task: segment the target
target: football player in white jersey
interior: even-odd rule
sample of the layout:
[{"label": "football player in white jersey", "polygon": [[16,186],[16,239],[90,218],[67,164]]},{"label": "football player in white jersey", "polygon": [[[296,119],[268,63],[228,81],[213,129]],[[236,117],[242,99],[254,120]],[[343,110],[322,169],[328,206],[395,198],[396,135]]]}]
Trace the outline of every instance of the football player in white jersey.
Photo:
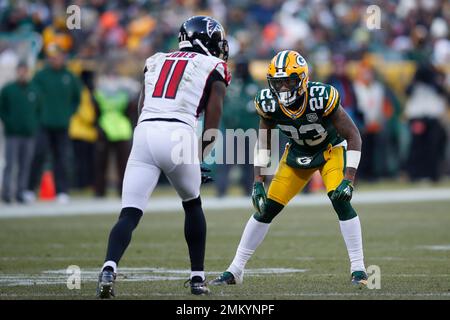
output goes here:
[{"label": "football player in white jersey", "polygon": [[[190,286],[192,294],[200,295],[209,293],[205,278],[204,265],[206,234],[206,223],[201,204],[200,189],[202,178],[199,159],[198,139],[195,134],[198,116],[205,112],[203,133],[210,129],[217,129],[220,120],[225,92],[231,77],[227,69],[228,47],[224,30],[220,23],[210,17],[196,16],[189,19],[182,24],[179,35],[179,51],[166,53],[157,53],[147,59],[144,69],[144,80],[138,106],[140,114],[138,124],[135,129],[132,149],[128,161],[123,182],[122,201],[122,209],[118,220],[110,233],[106,257],[98,281],[97,295],[101,298],[109,298],[114,296],[114,283],[117,272],[117,265],[130,242],[132,234],[145,210],[148,200],[158,181],[160,174],[164,173],[181,198],[185,214],[184,231],[189,253],[191,265]],[[208,144],[202,142],[201,155]]]}]

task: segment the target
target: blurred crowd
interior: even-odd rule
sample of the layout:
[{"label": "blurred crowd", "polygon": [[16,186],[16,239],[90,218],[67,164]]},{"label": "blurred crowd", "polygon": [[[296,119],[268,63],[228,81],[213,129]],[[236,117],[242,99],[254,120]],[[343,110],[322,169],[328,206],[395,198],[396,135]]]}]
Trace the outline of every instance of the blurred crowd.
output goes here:
[{"label": "blurred crowd", "polygon": [[[367,9],[374,2],[363,0],[318,0],[314,1],[300,0],[228,0],[142,0],[130,1],[120,0],[28,1],[20,0],[14,1],[0,0],[1,19],[0,32],[25,32],[34,31],[42,35],[44,48],[55,42],[71,55],[81,58],[100,57],[116,54],[123,50],[139,59],[144,59],[156,51],[173,49],[176,45],[179,26],[188,17],[197,14],[210,14],[225,25],[230,42],[231,56],[243,51],[253,59],[272,57],[279,50],[290,48],[303,53],[312,64],[328,62],[335,52],[344,53],[348,59],[361,59],[366,52],[375,52],[390,60],[415,59],[431,59],[437,64],[448,63],[448,28],[450,5],[446,0],[381,0],[375,2],[380,10],[380,32],[368,28],[368,19],[373,12]],[[81,9],[81,28],[69,30],[66,25],[68,5],[78,5]]]},{"label": "blurred crowd", "polygon": [[[177,48],[177,37],[180,24],[190,16],[200,14],[210,15],[223,23],[230,46],[230,64],[233,76],[226,98],[221,128],[242,129],[258,128],[258,120],[252,101],[257,90],[265,86],[264,71],[255,69],[256,61],[263,61],[263,69],[274,53],[288,48],[299,51],[307,60],[312,71],[310,79],[326,82],[336,87],[341,95],[341,103],[356,123],[363,137],[363,156],[359,173],[360,180],[375,181],[382,178],[396,178],[405,175],[412,181],[427,179],[435,181],[450,173],[449,122],[448,114],[450,79],[450,2],[443,0],[381,0],[376,2],[380,15],[377,27],[376,10],[368,10],[372,1],[316,0],[260,0],[152,0],[118,1],[94,0],[14,1],[0,0],[0,113],[4,138],[0,138],[0,146],[3,150],[2,201],[30,202],[35,200],[43,172],[53,171],[58,201],[69,201],[69,190],[91,188],[97,197],[105,196],[109,186],[114,186],[120,194],[121,181],[131,143],[132,129],[136,122],[136,107],[143,63],[147,57],[158,51],[170,51]],[[214,166],[217,196],[225,196],[235,180],[246,195],[250,192],[254,170],[248,164]],[[406,62],[413,66],[410,78],[400,78],[398,85],[386,76],[389,63],[401,66]],[[80,28],[68,29],[67,20],[75,11],[66,10],[71,4],[80,7]],[[117,170],[111,174],[107,164],[114,164]],[[376,22],[368,27],[368,18]]]}]

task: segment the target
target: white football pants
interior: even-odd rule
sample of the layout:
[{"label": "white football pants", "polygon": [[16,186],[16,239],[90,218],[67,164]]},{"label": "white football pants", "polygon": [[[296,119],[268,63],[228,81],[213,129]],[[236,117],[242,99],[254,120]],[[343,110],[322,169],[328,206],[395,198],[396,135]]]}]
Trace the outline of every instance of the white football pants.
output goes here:
[{"label": "white football pants", "polygon": [[133,145],[127,164],[123,182],[122,199],[122,207],[135,207],[144,211],[150,197],[158,181],[161,172],[164,173],[183,201],[187,201],[198,197],[200,193],[201,175],[198,157],[198,138],[193,128],[186,124],[178,122],[156,121],[144,121],[137,125],[134,132]]}]

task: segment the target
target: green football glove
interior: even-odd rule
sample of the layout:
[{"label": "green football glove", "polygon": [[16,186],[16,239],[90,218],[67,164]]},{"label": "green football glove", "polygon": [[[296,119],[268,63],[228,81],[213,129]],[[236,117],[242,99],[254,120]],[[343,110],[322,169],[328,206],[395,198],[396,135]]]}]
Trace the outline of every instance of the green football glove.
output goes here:
[{"label": "green football glove", "polygon": [[205,184],[209,182],[214,181],[214,179],[210,176],[207,174],[211,172],[211,170],[205,167],[201,166],[201,184]]},{"label": "green football glove", "polygon": [[351,181],[346,179],[343,179],[342,181],[336,189],[331,196],[331,200],[335,200],[350,201],[352,197],[352,193],[354,188]]},{"label": "green football glove", "polygon": [[266,199],[266,194],[264,186],[262,182],[255,182],[253,186],[252,195],[252,200],[255,210],[261,214],[267,198]]}]

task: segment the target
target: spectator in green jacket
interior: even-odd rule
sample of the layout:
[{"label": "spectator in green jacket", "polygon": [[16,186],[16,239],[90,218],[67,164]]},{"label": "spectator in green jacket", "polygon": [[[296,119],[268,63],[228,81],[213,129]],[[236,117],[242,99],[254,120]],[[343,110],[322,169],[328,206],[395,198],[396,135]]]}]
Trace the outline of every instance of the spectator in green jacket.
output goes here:
[{"label": "spectator in green jacket", "polygon": [[38,135],[37,141],[39,148],[33,161],[32,172],[30,183],[31,190],[35,189],[39,183],[41,175],[49,150],[52,156],[52,162],[55,179],[55,183],[58,201],[63,203],[69,200],[68,193],[68,154],[70,141],[68,135],[68,129],[71,117],[75,112],[80,104],[81,90],[80,80],[65,67],[65,54],[56,46],[50,48],[47,53],[49,63],[40,71],[34,76],[34,81],[42,96],[43,106],[40,119],[42,129]]},{"label": "spectator in green jacket", "polygon": [[[6,85],[2,90],[0,94],[0,117],[4,125],[6,141],[5,157],[6,163],[3,174],[2,199],[5,203],[10,203],[14,197],[18,202],[22,203],[26,201],[25,192],[27,187],[35,144],[35,135],[38,129],[39,120],[40,101],[37,88],[30,82],[29,75],[29,69],[26,63],[19,63],[17,70],[17,80]],[[17,177],[14,173],[17,165]],[[17,186],[15,192],[13,192],[13,186]]]}]

